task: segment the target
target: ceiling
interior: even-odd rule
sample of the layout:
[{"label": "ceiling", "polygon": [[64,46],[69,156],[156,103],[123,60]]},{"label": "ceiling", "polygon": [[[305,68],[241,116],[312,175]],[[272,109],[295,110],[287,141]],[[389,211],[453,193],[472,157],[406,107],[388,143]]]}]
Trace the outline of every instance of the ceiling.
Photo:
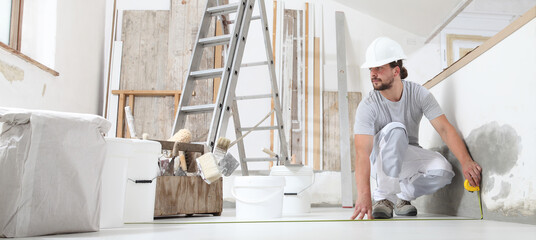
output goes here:
[{"label": "ceiling", "polygon": [[375,18],[425,38],[429,36],[451,16],[466,2],[472,0],[333,0]]},{"label": "ceiling", "polygon": [[519,16],[536,5],[536,0],[333,0],[339,3],[375,18],[424,38],[428,38],[435,34],[437,29],[450,22],[450,17],[455,17],[460,11],[465,10],[472,12],[482,12],[500,14],[510,14]]}]

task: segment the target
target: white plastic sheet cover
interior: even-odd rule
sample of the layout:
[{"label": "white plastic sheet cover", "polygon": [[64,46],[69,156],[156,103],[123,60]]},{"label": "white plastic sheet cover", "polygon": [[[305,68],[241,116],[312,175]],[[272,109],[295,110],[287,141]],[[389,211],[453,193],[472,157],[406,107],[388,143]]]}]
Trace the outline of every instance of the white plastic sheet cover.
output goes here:
[{"label": "white plastic sheet cover", "polygon": [[101,183],[101,177],[106,151],[106,146],[103,135],[112,125],[102,117],[93,115],[0,108],[0,122],[3,122],[0,137],[0,237],[21,237],[74,232],[97,231],[99,227]]}]

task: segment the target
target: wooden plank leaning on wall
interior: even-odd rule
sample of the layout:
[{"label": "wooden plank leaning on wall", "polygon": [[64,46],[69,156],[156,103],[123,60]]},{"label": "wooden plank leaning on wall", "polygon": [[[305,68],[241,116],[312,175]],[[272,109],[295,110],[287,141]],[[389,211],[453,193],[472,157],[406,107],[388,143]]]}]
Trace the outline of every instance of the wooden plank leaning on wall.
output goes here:
[{"label": "wooden plank leaning on wall", "polygon": [[[273,0],[273,26],[272,32],[273,30],[272,39],[272,49],[273,53],[274,65],[275,67],[276,57],[276,38],[277,8],[277,1]],[[270,150],[274,151],[274,130],[270,130]],[[270,126],[274,126],[274,114],[272,113],[270,117]],[[274,104],[273,99],[272,97],[271,104],[271,110],[275,109],[274,108]],[[269,165],[270,169],[273,165],[273,162],[270,162]]]},{"label": "wooden plank leaning on wall", "polygon": [[314,114],[313,123],[313,136],[314,134],[313,143],[313,170],[321,170],[321,164],[320,166],[321,156],[321,136],[320,127],[321,121],[320,114],[321,116],[320,108],[321,104],[320,103],[320,88],[321,84],[320,83],[320,38],[315,36],[314,41],[314,74],[313,91],[314,99],[313,116]]}]

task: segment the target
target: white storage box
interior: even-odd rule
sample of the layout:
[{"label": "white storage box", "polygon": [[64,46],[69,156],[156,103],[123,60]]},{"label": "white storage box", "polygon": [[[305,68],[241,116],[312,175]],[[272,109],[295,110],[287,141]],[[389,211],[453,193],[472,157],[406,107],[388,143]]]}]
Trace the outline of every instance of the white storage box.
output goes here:
[{"label": "white storage box", "polygon": [[154,216],[156,185],[158,169],[158,159],[161,154],[161,144],[155,141],[128,139],[116,139],[132,146],[132,150],[128,155],[127,179],[126,186],[124,217],[124,223],[149,222],[153,221]]},{"label": "white storage box", "polygon": [[4,122],[0,136],[0,236],[11,237],[21,237],[63,233],[95,231],[99,229],[101,182],[101,176],[106,150],[103,134],[107,132],[111,125],[108,121],[99,116],[80,114],[0,108],[0,122]]},{"label": "white storage box", "polygon": [[128,139],[114,138],[105,138],[107,146],[107,152],[102,177],[102,198],[100,224],[100,228],[113,228],[122,227],[124,222],[124,208],[127,179],[127,171],[128,161],[130,156],[134,150],[133,146]]}]

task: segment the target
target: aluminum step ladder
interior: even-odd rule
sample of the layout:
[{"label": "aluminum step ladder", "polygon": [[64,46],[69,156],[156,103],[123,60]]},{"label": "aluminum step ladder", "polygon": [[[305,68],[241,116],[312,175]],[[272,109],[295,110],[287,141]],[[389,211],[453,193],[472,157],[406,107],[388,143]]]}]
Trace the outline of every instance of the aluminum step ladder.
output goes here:
[{"label": "aluminum step ladder", "polygon": [[[285,165],[290,164],[286,139],[284,131],[280,99],[278,90],[271,44],[265,9],[264,0],[245,0],[225,5],[219,5],[217,0],[207,0],[207,5],[199,29],[188,72],[179,103],[171,136],[185,126],[187,115],[212,112],[212,116],[206,143],[209,150],[213,152],[217,139],[221,136],[225,136],[229,119],[232,115],[235,128],[236,139],[240,139],[237,143],[243,176],[249,175],[247,166],[247,162],[258,161],[276,161]],[[274,105],[274,112],[276,117],[277,125],[273,126],[245,128],[241,126],[236,100],[260,99],[258,98],[272,98]],[[280,153],[276,157],[266,158],[247,158],[245,154],[244,143],[241,138],[246,130],[278,130],[280,149]],[[236,97],[235,92],[241,67],[257,66],[260,65],[268,65],[271,84],[271,93],[263,95]],[[242,64],[242,59],[250,23],[254,20],[261,20],[263,31],[267,61],[256,63]],[[189,105],[196,80],[214,78],[219,76],[221,80],[215,104]],[[201,70],[199,67],[204,47],[212,47],[218,45],[225,45],[225,59],[223,68]],[[236,13],[236,19],[229,21],[235,25],[232,31],[220,36],[206,37],[213,17],[228,19],[229,13]],[[260,17],[252,17],[253,8],[256,1],[258,1]]]}]

